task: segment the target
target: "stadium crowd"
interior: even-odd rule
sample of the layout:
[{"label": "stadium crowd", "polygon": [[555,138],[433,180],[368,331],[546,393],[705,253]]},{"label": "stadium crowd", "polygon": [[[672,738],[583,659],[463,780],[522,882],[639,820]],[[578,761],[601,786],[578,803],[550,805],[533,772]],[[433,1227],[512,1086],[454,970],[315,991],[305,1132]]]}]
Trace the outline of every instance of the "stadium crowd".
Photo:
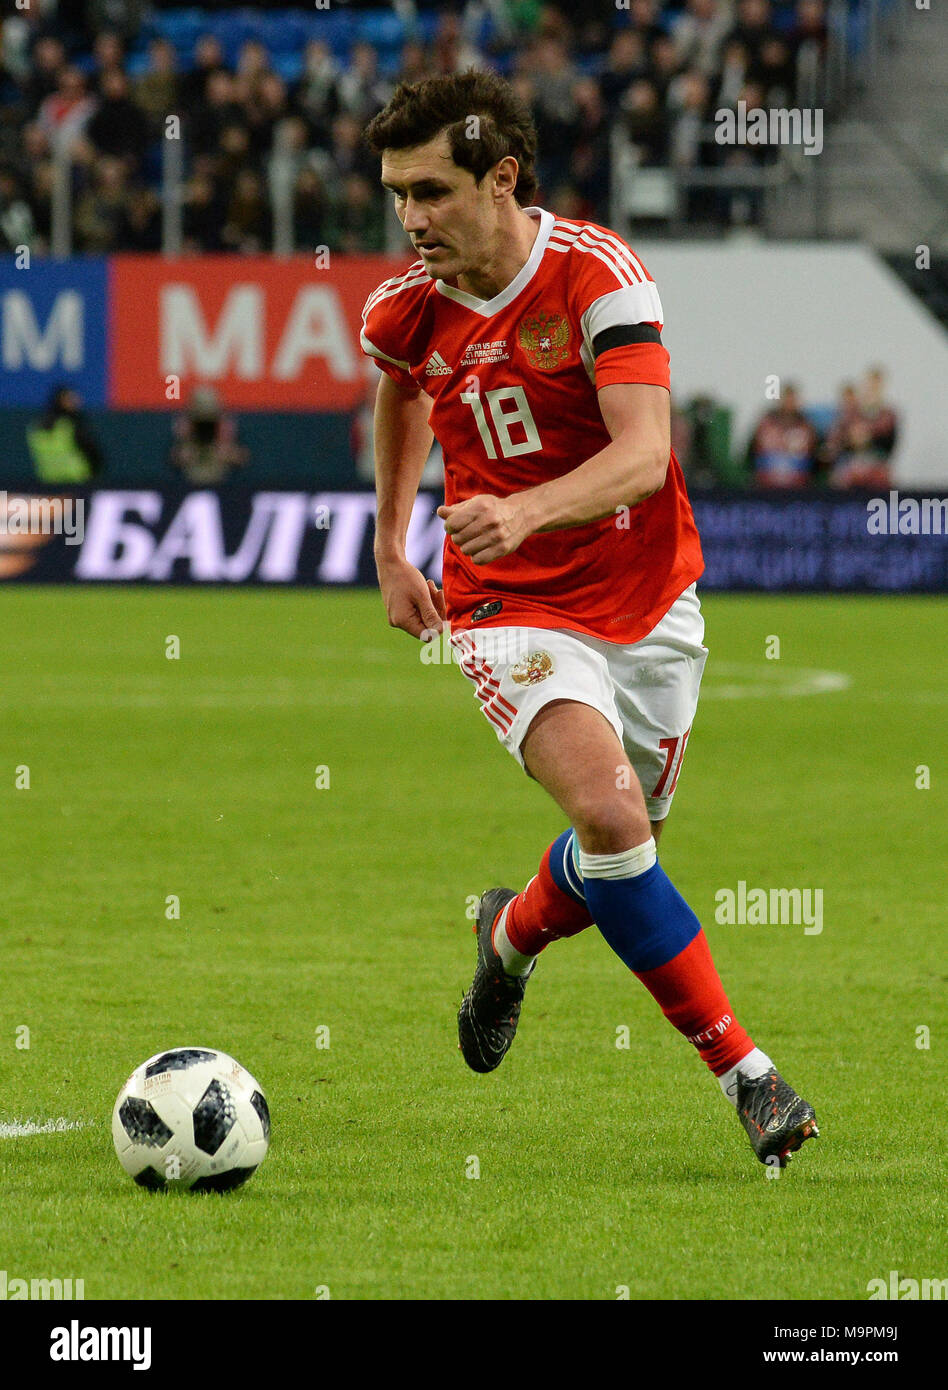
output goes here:
[{"label": "stadium crowd", "polygon": [[[194,35],[171,23],[174,9],[133,0],[36,0],[30,7],[10,12],[0,26],[0,249],[48,250],[51,233],[55,146],[62,141],[72,158],[73,249],[81,252],[157,251],[161,244],[161,148],[167,115],[180,115],[184,140],[184,249],[191,253],[269,250],[273,235],[273,180],[290,168],[296,247],[360,251],[384,249],[385,209],[375,161],[361,143],[362,130],[400,81],[487,65],[507,74],[533,112],[539,133],[541,201],[561,215],[609,221],[612,128],[618,122],[639,166],[683,171],[767,163],[773,148],[721,146],[714,141],[713,115],[719,108],[793,106],[800,53],[820,54],[826,41],[825,0],[627,0],[586,0],[582,6],[533,0],[469,0],[454,8],[401,0],[386,15],[385,44],[355,37],[344,53],[313,31],[295,52],[280,11],[261,9],[257,34],[226,45],[219,35],[219,10],[206,7],[207,24]],[[754,221],[760,204],[751,196],[692,187],[684,207],[690,227]],[[356,16],[369,13],[351,0]]]}]

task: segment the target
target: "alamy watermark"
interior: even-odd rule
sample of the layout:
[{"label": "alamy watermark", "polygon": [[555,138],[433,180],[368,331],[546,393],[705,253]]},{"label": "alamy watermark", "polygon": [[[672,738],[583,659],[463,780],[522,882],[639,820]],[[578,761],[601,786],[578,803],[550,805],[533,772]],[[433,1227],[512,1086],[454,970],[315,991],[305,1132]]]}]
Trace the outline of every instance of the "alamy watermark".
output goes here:
[{"label": "alamy watermark", "polygon": [[807,936],[821,934],[823,929],[823,890],[806,888],[749,888],[745,880],[739,880],[736,890],[724,887],[715,892],[715,921],[720,925],[802,925]]},{"label": "alamy watermark", "polygon": [[871,1279],[866,1286],[869,1300],[926,1301],[948,1301],[948,1278],[924,1278],[920,1280],[909,1277],[901,1277],[898,1270],[890,1270],[887,1279],[880,1277]]},{"label": "alamy watermark", "polygon": [[84,537],[85,502],[82,498],[10,494],[0,489],[0,538],[7,536],[17,537],[63,535],[67,545],[81,545]]},{"label": "alamy watermark", "polygon": [[721,145],[762,146],[801,145],[805,155],[819,155],[823,148],[823,110],[818,108],[773,108],[749,107],[746,101],[738,100],[735,110],[722,108],[715,112],[715,142]]},{"label": "alamy watermark", "polygon": [[51,1300],[84,1300],[84,1279],[63,1278],[29,1278],[9,1276],[6,1270],[0,1269],[0,1301]]},{"label": "alamy watermark", "polygon": [[948,531],[948,499],[929,497],[918,498],[902,497],[894,490],[889,492],[888,498],[876,497],[867,501],[867,530],[870,535],[945,535]]}]

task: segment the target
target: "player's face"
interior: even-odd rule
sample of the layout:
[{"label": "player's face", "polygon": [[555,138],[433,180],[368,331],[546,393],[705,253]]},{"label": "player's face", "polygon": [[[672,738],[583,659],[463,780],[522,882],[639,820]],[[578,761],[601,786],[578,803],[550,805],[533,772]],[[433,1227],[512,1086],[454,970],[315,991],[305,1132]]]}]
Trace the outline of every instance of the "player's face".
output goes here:
[{"label": "player's face", "polygon": [[382,184],[393,193],[396,212],[432,278],[450,280],[487,262],[494,251],[493,241],[497,228],[491,173],[487,174],[478,186],[472,173],[454,164],[446,135],[442,134],[427,144],[410,149],[385,151],[382,160]]}]

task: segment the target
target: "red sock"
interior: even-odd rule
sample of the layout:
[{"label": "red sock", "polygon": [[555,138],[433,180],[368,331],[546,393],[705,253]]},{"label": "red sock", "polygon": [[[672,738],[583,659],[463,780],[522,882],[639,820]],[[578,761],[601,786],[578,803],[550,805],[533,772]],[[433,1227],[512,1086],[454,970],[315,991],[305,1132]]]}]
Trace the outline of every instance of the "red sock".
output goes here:
[{"label": "red sock", "polygon": [[537,875],[516,899],[511,901],[506,920],[507,937],[513,947],[523,955],[534,956],[540,953],[551,941],[575,935],[592,925],[592,919],[584,904],[579,904],[556,885],[550,870],[550,846],[545,852]]},{"label": "red sock", "polygon": [[712,1072],[718,1077],[734,1066],[754,1048],[753,1041],[736,1020],[713,962],[703,929],[678,955],[666,964],[636,975],[656,1000],[667,1018],[695,1047]]}]

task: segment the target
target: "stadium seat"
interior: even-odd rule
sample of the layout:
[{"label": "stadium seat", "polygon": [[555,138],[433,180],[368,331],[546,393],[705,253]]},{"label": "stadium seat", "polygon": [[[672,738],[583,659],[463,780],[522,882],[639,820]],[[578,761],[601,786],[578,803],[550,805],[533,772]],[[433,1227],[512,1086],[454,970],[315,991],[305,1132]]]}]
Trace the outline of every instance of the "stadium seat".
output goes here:
[{"label": "stadium seat", "polygon": [[380,11],[367,11],[360,15],[356,22],[356,40],[369,42],[380,49],[400,48],[405,38],[405,30],[401,19],[398,15],[385,10]]},{"label": "stadium seat", "polygon": [[270,13],[267,17],[265,42],[272,53],[281,53],[285,54],[296,53],[301,54],[310,35],[303,17],[294,11],[281,10]]},{"label": "stadium seat", "polygon": [[179,51],[183,49],[190,51],[200,34],[207,31],[208,27],[204,12],[199,10],[156,12],[153,17],[153,25],[155,32],[167,38]]},{"label": "stadium seat", "polygon": [[300,81],[303,71],[304,58],[302,50],[298,52],[271,52],[271,63],[274,70],[287,84],[293,84]]}]

